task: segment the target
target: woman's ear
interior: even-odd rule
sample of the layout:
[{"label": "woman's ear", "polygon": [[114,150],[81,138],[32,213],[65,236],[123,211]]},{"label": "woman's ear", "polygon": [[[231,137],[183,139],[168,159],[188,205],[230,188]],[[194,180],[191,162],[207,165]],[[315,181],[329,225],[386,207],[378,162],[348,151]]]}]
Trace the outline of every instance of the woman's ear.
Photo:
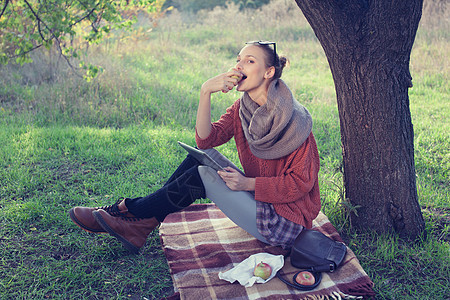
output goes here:
[{"label": "woman's ear", "polygon": [[265,79],[271,79],[275,74],[275,67],[273,66],[271,66],[266,72],[264,76]]}]

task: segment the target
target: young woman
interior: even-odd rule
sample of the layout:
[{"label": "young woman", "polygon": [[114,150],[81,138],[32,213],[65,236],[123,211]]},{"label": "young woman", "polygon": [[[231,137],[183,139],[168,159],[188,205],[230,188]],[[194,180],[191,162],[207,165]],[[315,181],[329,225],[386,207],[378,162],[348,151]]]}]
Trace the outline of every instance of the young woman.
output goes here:
[{"label": "young woman", "polygon": [[[135,253],[145,244],[147,237],[164,219],[167,215],[187,207],[197,199],[208,197],[233,221],[261,241],[288,249],[304,227],[310,228],[321,207],[318,182],[319,160],[318,151],[312,131],[312,119],[307,110],[295,100],[289,88],[280,78],[287,61],[286,57],[279,57],[276,51],[276,44],[272,42],[250,42],[238,53],[236,66],[229,71],[207,80],[201,88],[196,125],[196,141],[198,147],[223,162],[224,170],[215,172],[212,168],[203,166],[189,154],[163,187],[149,196],[131,199],[127,198],[109,206],[99,208],[89,207],[74,207],[69,212],[71,219],[84,230],[91,232],[106,232],[119,239],[127,249]],[[244,94],[215,122],[211,123],[211,95],[217,92],[227,92],[235,88]],[[236,167],[213,148],[227,142],[234,137],[243,172],[238,171]]]}]

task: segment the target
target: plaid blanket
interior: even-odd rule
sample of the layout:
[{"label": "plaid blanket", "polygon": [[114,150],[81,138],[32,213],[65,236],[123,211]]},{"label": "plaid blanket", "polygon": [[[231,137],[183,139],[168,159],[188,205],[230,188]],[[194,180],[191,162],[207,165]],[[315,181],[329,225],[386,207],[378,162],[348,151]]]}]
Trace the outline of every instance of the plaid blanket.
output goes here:
[{"label": "plaid blanket", "polygon": [[[282,248],[267,245],[257,240],[235,224],[222,213],[214,204],[194,204],[180,212],[170,214],[161,225],[159,231],[162,244],[170,269],[176,293],[170,299],[284,299],[351,299],[369,297],[374,295],[372,288],[373,284],[361,266],[353,252],[349,249],[343,263],[339,269],[332,273],[323,273],[322,281],[318,287],[311,291],[302,291],[290,288],[276,277],[264,284],[256,284],[248,288],[241,286],[237,281],[232,284],[227,281],[219,279],[218,273],[229,270],[253,254],[264,252],[276,255],[287,254]],[[318,230],[336,240],[342,241],[340,236],[324,214],[320,213],[313,223],[313,229]],[[286,278],[292,281],[293,275],[299,270],[291,266],[288,257],[281,273]]]}]

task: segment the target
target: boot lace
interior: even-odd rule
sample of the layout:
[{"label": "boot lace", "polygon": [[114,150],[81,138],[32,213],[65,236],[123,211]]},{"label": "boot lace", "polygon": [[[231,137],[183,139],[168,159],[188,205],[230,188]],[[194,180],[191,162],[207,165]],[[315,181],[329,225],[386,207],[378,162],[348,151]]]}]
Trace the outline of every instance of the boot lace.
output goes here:
[{"label": "boot lace", "polygon": [[105,206],[97,208],[97,209],[101,209],[105,211],[112,216],[117,217],[125,217],[126,214],[121,212],[118,206],[122,201],[127,200],[127,198],[122,198],[118,200],[114,204],[107,206]]},{"label": "boot lace", "polygon": [[133,217],[129,217],[123,215],[123,213],[120,217],[122,220],[130,222],[135,222],[144,220],[146,218]]}]

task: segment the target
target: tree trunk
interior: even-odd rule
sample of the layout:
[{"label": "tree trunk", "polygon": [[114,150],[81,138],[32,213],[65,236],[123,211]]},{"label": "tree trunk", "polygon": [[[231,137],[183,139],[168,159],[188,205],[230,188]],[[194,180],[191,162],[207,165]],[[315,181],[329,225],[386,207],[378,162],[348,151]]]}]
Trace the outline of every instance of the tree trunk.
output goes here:
[{"label": "tree trunk", "polygon": [[335,85],[339,112],[343,152],[344,180],[346,198],[357,209],[357,213],[351,216],[352,224],[358,228],[373,229],[379,232],[396,231],[402,236],[417,238],[424,230],[424,222],[418,201],[415,176],[413,134],[409,105],[408,88],[412,86],[409,70],[410,55],[421,15],[423,0],[381,0],[377,1],[367,0],[295,0],[311,25],[323,48],[329,62]]}]

